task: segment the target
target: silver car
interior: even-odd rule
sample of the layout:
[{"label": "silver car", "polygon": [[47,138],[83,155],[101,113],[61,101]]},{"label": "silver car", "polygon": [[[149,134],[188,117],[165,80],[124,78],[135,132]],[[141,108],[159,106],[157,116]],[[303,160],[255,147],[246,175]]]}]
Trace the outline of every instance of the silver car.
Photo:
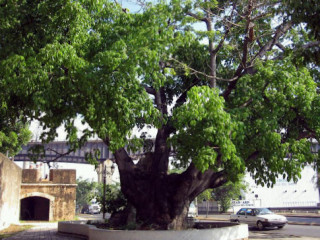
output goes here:
[{"label": "silver car", "polygon": [[267,208],[241,208],[236,214],[232,214],[230,217],[230,221],[232,222],[245,223],[251,226],[257,227],[260,231],[266,227],[274,227],[283,228],[287,223],[288,222],[286,217],[281,215],[278,215],[274,213]]}]

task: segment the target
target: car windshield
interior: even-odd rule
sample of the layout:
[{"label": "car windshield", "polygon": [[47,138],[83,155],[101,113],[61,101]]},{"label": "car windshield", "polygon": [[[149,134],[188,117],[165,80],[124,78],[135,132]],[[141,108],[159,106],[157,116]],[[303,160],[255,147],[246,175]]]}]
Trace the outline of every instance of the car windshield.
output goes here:
[{"label": "car windshield", "polygon": [[256,215],[262,215],[273,214],[273,212],[266,208],[261,208],[254,210],[256,211]]}]

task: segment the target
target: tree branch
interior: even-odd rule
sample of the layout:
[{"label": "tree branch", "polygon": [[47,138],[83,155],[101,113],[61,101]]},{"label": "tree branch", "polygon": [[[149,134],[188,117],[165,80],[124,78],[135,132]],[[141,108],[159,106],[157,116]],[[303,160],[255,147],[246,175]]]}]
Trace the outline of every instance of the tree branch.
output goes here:
[{"label": "tree branch", "polygon": [[280,38],[281,37],[293,26],[293,22],[290,21],[282,24],[279,26],[278,27],[275,33],[273,38],[267,42],[253,58],[251,61],[251,65],[258,57],[260,59],[277,44]]},{"label": "tree branch", "polygon": [[189,197],[190,201],[191,201],[198,195],[205,190],[209,188],[213,188],[218,187],[222,185],[227,182],[227,176],[224,170],[218,172],[214,172],[212,169],[207,170],[203,173],[197,169],[193,163],[191,163],[187,169],[186,171],[179,175],[180,180],[178,179],[183,185],[188,183],[189,187],[187,188],[181,188],[188,191],[183,194],[190,196]]},{"label": "tree branch", "polygon": [[[320,47],[320,41],[315,41],[308,43],[304,45],[295,47],[291,49],[286,49],[281,43],[277,43],[276,46],[278,46],[284,53],[286,50],[290,50],[294,52],[303,49],[301,50],[305,50],[316,47]],[[284,54],[280,54],[280,55],[272,59],[273,60],[282,60],[284,58]]]},{"label": "tree branch", "polygon": [[320,47],[320,41],[315,41],[308,43],[302,46],[302,49],[307,49],[315,47]]},{"label": "tree branch", "polygon": [[191,12],[187,12],[187,16],[188,15],[200,21],[206,22],[210,21],[206,18],[202,18],[195,14]]},{"label": "tree branch", "polygon": [[152,95],[156,95],[156,92],[154,88],[152,87],[147,86],[146,84],[142,84],[142,86],[146,91],[147,93]]},{"label": "tree branch", "polygon": [[255,151],[245,159],[245,162],[248,163],[252,160],[254,160],[258,157],[260,152],[259,151]]},{"label": "tree branch", "polygon": [[195,69],[191,67],[190,67],[183,63],[173,58],[168,59],[171,60],[175,62],[176,62],[184,67],[188,68],[191,72],[192,71],[191,75],[193,74],[197,75],[198,74],[203,76],[207,78],[213,78],[219,81],[228,82],[232,82],[238,79],[238,77],[235,77],[230,79],[226,79],[218,77],[214,77],[203,72],[198,71]]},{"label": "tree branch", "polygon": [[279,50],[280,48],[283,52],[287,50],[286,49],[285,46],[278,42],[276,45],[278,48],[279,46]]},{"label": "tree branch", "polygon": [[[249,63],[252,67],[254,61],[258,58],[260,58],[260,59],[277,44],[279,39],[293,26],[293,22],[288,22],[280,25],[277,29],[275,33],[273,38],[267,42],[251,60]],[[234,75],[234,77],[239,77],[234,81],[230,83],[225,91],[222,95],[225,99],[227,101],[229,96],[234,88],[236,87],[237,81],[240,77],[240,76],[245,74],[244,72],[243,74],[244,66],[240,64]],[[245,59],[244,57],[246,56],[243,56],[242,60],[242,64],[243,63]],[[246,74],[247,73],[251,74],[247,70]],[[245,51],[245,49],[242,50]]]},{"label": "tree branch", "polygon": [[[291,111],[292,110],[296,113],[296,117],[292,122],[293,124],[296,120],[305,130],[306,131],[301,131],[297,137],[297,140],[299,140],[307,138],[314,137],[316,136],[316,132],[309,127],[307,122],[304,117],[300,115],[298,109],[296,108],[291,107]],[[284,142],[286,142],[285,139],[281,140]],[[287,137],[289,137],[288,135]]]},{"label": "tree branch", "polygon": [[173,108],[172,108],[173,110],[178,107],[182,105],[182,104],[186,102],[187,96],[188,91],[198,84],[201,80],[200,79],[196,77],[192,82],[188,88],[180,95],[176,101],[176,102]]},{"label": "tree branch", "polygon": [[54,162],[58,160],[58,159],[63,157],[75,151],[76,150],[68,150],[68,151],[64,153],[60,153],[57,151],[51,148],[48,148],[44,150],[47,151],[47,150],[50,151],[54,152],[57,156],[52,160],[48,161],[49,162]]},{"label": "tree branch", "polygon": [[253,2],[249,0],[248,9],[244,17],[246,19],[247,23],[246,29],[244,35],[245,33],[245,37],[243,45],[241,62],[238,67],[233,77],[237,79],[236,80],[230,83],[225,91],[222,95],[225,98],[226,102],[228,98],[234,88],[236,87],[237,81],[240,77],[242,73],[242,72],[246,67],[247,63],[248,47],[249,43],[253,40],[249,35],[253,27],[252,22],[250,17],[253,9]]},{"label": "tree branch", "polygon": [[[126,148],[120,148],[114,152],[115,160],[120,172],[132,172],[133,170],[134,164],[132,158],[130,157],[125,149]],[[107,137],[103,139],[103,141],[108,147],[110,144],[110,139]]]}]

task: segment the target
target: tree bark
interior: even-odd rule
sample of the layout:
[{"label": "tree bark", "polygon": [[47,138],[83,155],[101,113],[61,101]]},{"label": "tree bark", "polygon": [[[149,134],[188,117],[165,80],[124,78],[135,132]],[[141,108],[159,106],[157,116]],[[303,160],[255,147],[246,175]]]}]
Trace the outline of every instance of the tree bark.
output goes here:
[{"label": "tree bark", "polygon": [[[202,173],[192,164],[186,171],[181,174],[168,174],[164,172],[161,164],[153,164],[158,161],[160,155],[163,161],[168,161],[169,157],[165,151],[161,154],[147,153],[132,169],[120,167],[120,174],[122,191],[129,201],[136,208],[136,220],[140,229],[181,229],[185,228],[186,221],[189,206],[196,196],[206,189],[220,186],[227,181],[223,172],[215,172],[208,170]],[[124,157],[124,155],[116,154],[116,158]],[[122,162],[123,160],[117,159],[116,162]]]}]

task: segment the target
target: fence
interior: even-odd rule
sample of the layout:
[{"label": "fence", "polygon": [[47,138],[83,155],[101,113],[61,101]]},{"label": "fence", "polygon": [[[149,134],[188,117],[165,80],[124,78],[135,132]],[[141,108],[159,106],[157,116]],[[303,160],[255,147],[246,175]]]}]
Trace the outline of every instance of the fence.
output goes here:
[{"label": "fence", "polygon": [[219,212],[219,207],[217,203],[215,202],[208,201],[204,202],[198,202],[198,206],[197,204],[198,210],[198,214],[202,214],[200,215],[207,214],[214,214]]}]

